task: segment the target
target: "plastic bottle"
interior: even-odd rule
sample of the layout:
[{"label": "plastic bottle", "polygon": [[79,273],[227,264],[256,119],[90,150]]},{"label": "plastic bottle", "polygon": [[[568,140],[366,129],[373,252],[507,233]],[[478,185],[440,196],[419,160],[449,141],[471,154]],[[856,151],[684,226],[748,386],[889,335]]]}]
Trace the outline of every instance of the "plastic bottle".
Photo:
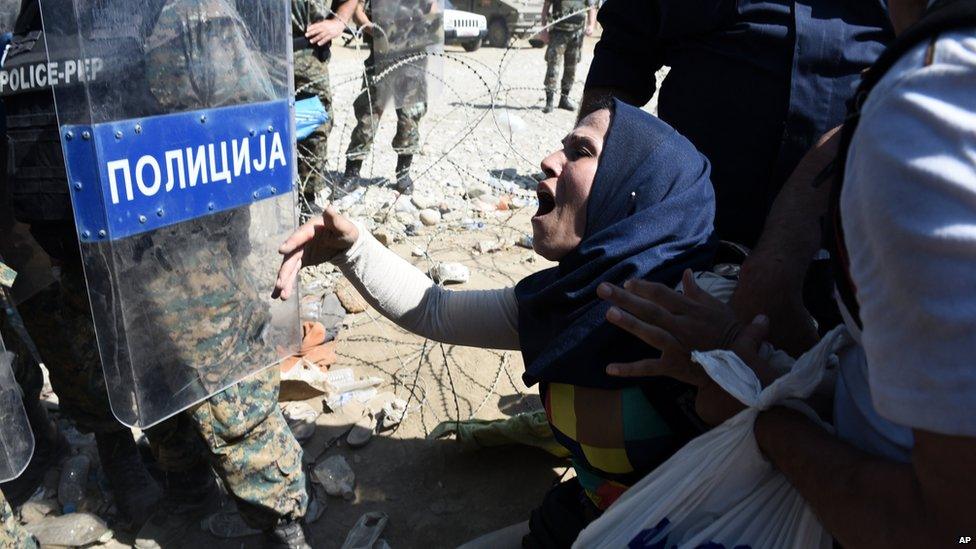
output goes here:
[{"label": "plastic bottle", "polygon": [[88,456],[84,454],[79,454],[67,460],[62,468],[58,491],[58,499],[65,514],[76,512],[85,495],[88,476],[91,462]]}]

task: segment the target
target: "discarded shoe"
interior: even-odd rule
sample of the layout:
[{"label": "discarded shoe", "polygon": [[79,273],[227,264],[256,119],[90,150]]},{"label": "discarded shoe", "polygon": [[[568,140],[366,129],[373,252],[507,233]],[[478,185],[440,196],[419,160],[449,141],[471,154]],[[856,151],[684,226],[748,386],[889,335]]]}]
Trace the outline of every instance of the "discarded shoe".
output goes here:
[{"label": "discarded shoe", "polygon": [[350,530],[345,541],[342,546],[342,549],[371,549],[378,539],[388,522],[388,518],[386,514],[381,512],[368,512],[361,516],[354,527]]}]

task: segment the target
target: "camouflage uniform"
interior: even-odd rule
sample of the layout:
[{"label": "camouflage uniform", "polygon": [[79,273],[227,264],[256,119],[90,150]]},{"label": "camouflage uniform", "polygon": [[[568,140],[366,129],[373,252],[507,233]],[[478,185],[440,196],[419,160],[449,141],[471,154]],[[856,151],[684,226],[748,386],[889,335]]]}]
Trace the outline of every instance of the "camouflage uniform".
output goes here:
[{"label": "camouflage uniform", "polygon": [[[396,104],[402,106],[395,109],[397,118],[397,129],[391,145],[398,155],[414,155],[420,153],[420,121],[427,112],[426,91],[426,59],[420,59],[384,75],[379,87],[377,80],[377,56],[374,48],[365,62],[365,69],[362,84],[364,91],[357,96],[353,105],[357,123],[351,135],[346,160],[362,161],[368,154],[385,107],[395,97]],[[413,53],[411,47],[395,47],[394,57],[405,57]],[[389,42],[395,43],[398,36],[403,35],[396,28],[385,29]],[[372,20],[371,2],[365,2],[366,16]],[[372,48],[374,42],[372,38],[367,39]]]},{"label": "camouflage uniform", "polygon": [[[301,159],[298,164],[300,187],[307,196],[326,187],[327,140],[333,125],[332,95],[328,69],[328,60],[322,60],[318,57],[316,49],[298,49],[294,53],[294,84],[298,100],[318,95],[329,118],[327,122],[315,129],[311,135],[297,145]],[[292,33],[295,38],[303,36],[310,24],[327,18],[330,13],[323,0],[292,0]]]},{"label": "camouflage uniform", "polygon": [[[155,268],[154,262],[145,262],[146,312],[161,328],[175,354],[191,365],[205,381],[220,382],[220,371],[210,371],[209,364],[227,363],[229,357],[246,353],[251,361],[256,353],[267,353],[266,363],[273,363],[276,351],[262,339],[261,332],[270,320],[265,298],[254,289],[264,287],[259,281],[248,279],[245,266],[214,262],[214,258],[226,258],[226,254],[208,254],[215,247],[226,246],[232,258],[245,258],[249,252],[247,237],[250,221],[247,207],[200,219],[201,230],[189,231],[180,238],[154,242],[154,253],[177,262],[173,273],[193,273],[188,285],[198,290],[189,298],[180,292],[185,285]],[[207,445],[217,470],[251,528],[270,529],[280,518],[296,520],[304,516],[308,502],[305,476],[301,466],[302,451],[278,407],[279,372],[271,367],[216,394],[174,420],[193,423]],[[272,99],[275,93],[260,55],[252,51],[241,18],[222,0],[174,0],[165,6],[148,40],[147,80],[152,94],[166,113]],[[187,51],[180,36],[205,23],[207,42]],[[212,86],[193,85],[205,80],[197,71],[210,72],[212,67],[221,67]],[[176,69],[190,65],[190,72]],[[187,323],[187,318],[206,320]],[[185,81],[172,77],[180,73]]]},{"label": "camouflage uniform", "polygon": [[1,492],[0,493],[0,547],[14,549],[38,549],[38,544],[35,538],[22,526],[13,510]]},{"label": "camouflage uniform", "polygon": [[[568,96],[575,81],[576,69],[581,57],[584,30],[586,23],[587,11],[582,11],[595,5],[594,0],[551,0],[551,16],[550,21],[558,21],[549,28],[549,41],[545,56],[547,67],[545,79],[545,88],[548,93],[555,94],[559,80],[559,68],[560,60],[564,60],[563,67],[562,84],[559,90],[564,96]],[[581,12],[562,21],[558,20],[572,13]]]}]

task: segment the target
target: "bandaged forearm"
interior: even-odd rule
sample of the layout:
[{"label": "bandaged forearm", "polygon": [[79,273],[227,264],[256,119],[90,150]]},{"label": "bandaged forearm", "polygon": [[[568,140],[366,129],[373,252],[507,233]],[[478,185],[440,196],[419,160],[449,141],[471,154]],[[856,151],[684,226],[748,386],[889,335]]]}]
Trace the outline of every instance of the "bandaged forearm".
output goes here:
[{"label": "bandaged forearm", "polygon": [[361,224],[357,223],[360,237],[350,249],[333,259],[333,263],[339,268],[371,306],[402,328],[421,336],[449,344],[514,350],[519,348],[517,325],[517,305],[513,288],[489,290],[451,291],[437,285],[421,271],[379,243]]}]

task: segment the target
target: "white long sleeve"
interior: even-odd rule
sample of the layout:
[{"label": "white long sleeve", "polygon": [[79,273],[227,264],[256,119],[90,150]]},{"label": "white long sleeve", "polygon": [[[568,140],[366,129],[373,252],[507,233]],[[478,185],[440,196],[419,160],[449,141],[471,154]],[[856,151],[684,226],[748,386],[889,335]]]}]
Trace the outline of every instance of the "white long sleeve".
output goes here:
[{"label": "white long sleeve", "polygon": [[381,244],[363,227],[357,224],[360,236],[352,247],[332,260],[369,303],[382,314],[401,327],[420,336],[446,343],[478,347],[514,350],[520,349],[517,325],[518,309],[514,288],[483,290],[451,291],[436,285],[428,276]]}]

